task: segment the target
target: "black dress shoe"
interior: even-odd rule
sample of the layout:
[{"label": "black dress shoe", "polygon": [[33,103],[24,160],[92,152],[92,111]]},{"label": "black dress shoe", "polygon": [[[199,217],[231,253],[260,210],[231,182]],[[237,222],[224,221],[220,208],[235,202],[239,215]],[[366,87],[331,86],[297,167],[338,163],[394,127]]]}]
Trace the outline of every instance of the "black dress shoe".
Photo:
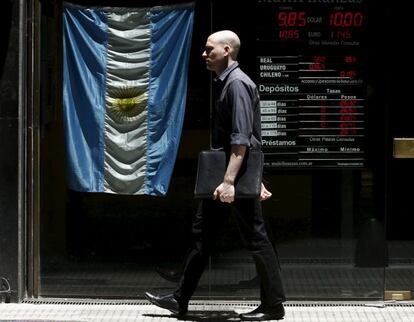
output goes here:
[{"label": "black dress shoe", "polygon": [[171,282],[176,283],[179,281],[182,274],[183,273],[179,270],[169,269],[164,269],[160,267],[157,267],[156,270],[159,275],[164,279]]},{"label": "black dress shoe", "polygon": [[282,319],[285,315],[285,311],[283,305],[284,304],[278,304],[278,305],[270,307],[266,307],[263,305],[261,305],[253,311],[239,315],[240,319],[244,321],[259,321],[274,320],[278,320]]},{"label": "black dress shoe", "polygon": [[184,316],[187,312],[187,306],[184,306],[180,305],[173,295],[174,294],[169,294],[162,296],[157,296],[152,294],[146,291],[145,296],[149,302],[157,306],[168,310],[174,314],[180,316]]},{"label": "black dress shoe", "polygon": [[260,286],[260,281],[258,275],[255,276],[255,277],[249,280],[245,280],[239,281],[238,286],[238,287],[245,288],[255,288],[259,286]]}]

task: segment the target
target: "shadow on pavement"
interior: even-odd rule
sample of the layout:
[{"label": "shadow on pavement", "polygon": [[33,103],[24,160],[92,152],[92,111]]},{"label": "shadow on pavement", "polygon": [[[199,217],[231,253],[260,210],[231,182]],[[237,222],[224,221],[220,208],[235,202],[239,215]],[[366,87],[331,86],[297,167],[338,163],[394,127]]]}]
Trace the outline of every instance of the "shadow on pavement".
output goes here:
[{"label": "shadow on pavement", "polygon": [[[213,322],[213,321],[217,322],[232,321],[240,321],[238,313],[231,311],[210,311],[206,312],[200,311],[189,311],[185,316],[181,317],[176,316],[177,321],[201,321],[205,322],[209,321]],[[175,317],[171,314],[143,314],[143,316],[148,317],[156,317],[160,318],[164,317],[168,318]]]}]

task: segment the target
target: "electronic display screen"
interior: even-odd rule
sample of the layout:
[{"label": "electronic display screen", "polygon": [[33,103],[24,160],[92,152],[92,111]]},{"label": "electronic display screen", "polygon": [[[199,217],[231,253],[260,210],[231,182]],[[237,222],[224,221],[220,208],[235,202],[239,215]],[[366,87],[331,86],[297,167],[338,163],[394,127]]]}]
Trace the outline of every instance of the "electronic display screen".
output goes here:
[{"label": "electronic display screen", "polygon": [[364,0],[313,1],[309,0],[256,0],[256,36],[255,40],[256,78],[261,99],[260,103],[262,123],[262,142],[266,168],[291,167],[309,167],[358,168],[364,166],[366,87],[364,64],[366,58],[364,54],[367,20]]}]

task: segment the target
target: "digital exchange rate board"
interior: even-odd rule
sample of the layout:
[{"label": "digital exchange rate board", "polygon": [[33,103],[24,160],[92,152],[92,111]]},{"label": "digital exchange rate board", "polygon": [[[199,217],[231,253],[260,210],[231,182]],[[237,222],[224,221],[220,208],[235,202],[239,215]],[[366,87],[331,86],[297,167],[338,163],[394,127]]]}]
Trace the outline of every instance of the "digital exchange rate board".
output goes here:
[{"label": "digital exchange rate board", "polygon": [[262,123],[262,142],[266,168],[291,167],[324,167],[341,168],[364,167],[364,162],[366,90],[364,64],[365,27],[367,22],[363,0],[349,1],[298,1],[256,0],[256,77],[261,99],[260,103]]}]

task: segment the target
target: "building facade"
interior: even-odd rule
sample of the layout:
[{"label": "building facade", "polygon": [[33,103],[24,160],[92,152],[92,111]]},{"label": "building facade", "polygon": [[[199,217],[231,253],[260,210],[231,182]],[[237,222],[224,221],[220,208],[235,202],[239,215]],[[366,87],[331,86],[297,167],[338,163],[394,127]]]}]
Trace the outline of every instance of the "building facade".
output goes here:
[{"label": "building facade", "polygon": [[[2,2],[1,21],[5,36],[1,52],[0,131],[2,139],[0,158],[0,254],[1,300],[17,302],[26,298],[49,297],[143,298],[144,291],[151,289],[163,292],[173,289],[188,242],[191,221],[196,209],[193,193],[198,152],[210,146],[211,77],[201,58],[206,38],[213,30],[230,29],[239,34],[242,44],[239,60],[241,66],[258,84],[261,97],[263,148],[265,155],[265,181],[274,196],[262,205],[268,230],[280,258],[288,299],[317,300],[348,300],[409,299],[414,279],[414,244],[411,229],[413,220],[411,203],[413,114],[410,104],[410,74],[412,63],[409,46],[410,18],[401,1],[390,3],[364,0],[352,1],[271,0],[231,1],[195,1],[195,8],[186,113],[179,151],[167,197],[133,196],[78,192],[67,189],[65,174],[64,130],[62,112],[63,47],[62,0],[11,0]],[[253,265],[230,215],[195,297],[201,299],[258,299],[258,283]],[[137,6],[129,1],[72,1],[84,6]],[[140,1],[140,6],[177,4],[179,0]]]}]

